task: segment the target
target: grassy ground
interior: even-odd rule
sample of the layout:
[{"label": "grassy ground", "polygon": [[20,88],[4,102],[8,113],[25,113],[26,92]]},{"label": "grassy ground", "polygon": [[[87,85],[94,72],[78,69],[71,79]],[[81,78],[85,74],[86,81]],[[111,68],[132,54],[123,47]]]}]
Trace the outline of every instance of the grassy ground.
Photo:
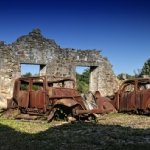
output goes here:
[{"label": "grassy ground", "polygon": [[150,148],[150,116],[144,116],[121,114],[111,114],[107,115],[104,115],[99,118],[98,122],[79,122],[69,123],[60,121],[48,123],[42,120],[33,121],[17,120],[8,120],[0,116],[0,150],[10,150],[8,149],[17,150],[36,150],[40,149],[45,150],[47,149],[52,150],[101,150],[108,149],[117,150],[133,150],[131,149],[142,150],[140,149],[149,150]]}]

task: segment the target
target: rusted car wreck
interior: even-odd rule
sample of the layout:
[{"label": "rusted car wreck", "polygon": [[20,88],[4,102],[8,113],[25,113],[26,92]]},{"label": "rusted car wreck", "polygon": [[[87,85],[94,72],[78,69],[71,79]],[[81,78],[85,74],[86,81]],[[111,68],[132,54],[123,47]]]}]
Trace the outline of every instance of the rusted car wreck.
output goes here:
[{"label": "rusted car wreck", "polygon": [[111,100],[111,102],[115,108],[116,108],[118,112],[124,112],[140,114],[150,114],[150,78],[137,78],[133,79],[125,80],[122,84],[119,89],[114,95],[110,96],[108,96]]},{"label": "rusted car wreck", "polygon": [[100,92],[96,91],[95,93],[89,92],[85,93],[83,97],[79,93],[76,89],[76,84],[74,79],[65,77],[47,76],[37,76],[33,77],[21,77],[17,79],[16,80],[14,84],[13,95],[12,99],[8,99],[8,108],[4,113],[5,116],[9,116],[13,114],[13,117],[16,118],[33,119],[39,117],[43,117],[50,121],[54,118],[58,117],[62,119],[66,119],[67,120],[72,117],[78,120],[80,119],[87,118],[96,117],[98,113],[99,114],[115,111],[115,109],[111,103],[110,104],[110,99],[106,97],[101,97]]}]

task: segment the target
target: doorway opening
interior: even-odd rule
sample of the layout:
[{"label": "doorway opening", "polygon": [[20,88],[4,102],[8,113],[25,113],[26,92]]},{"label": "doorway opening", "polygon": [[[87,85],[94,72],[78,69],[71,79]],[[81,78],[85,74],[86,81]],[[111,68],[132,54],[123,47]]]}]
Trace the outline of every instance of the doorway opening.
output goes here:
[{"label": "doorway opening", "polygon": [[98,79],[99,75],[98,66],[76,66],[76,82],[77,86],[76,86],[78,91],[81,93],[83,93],[87,91],[97,91],[98,89],[98,82],[99,84]]},{"label": "doorway opening", "polygon": [[86,66],[76,66],[76,87],[77,89],[80,93],[84,93],[89,90],[89,86],[90,76],[90,67]]}]

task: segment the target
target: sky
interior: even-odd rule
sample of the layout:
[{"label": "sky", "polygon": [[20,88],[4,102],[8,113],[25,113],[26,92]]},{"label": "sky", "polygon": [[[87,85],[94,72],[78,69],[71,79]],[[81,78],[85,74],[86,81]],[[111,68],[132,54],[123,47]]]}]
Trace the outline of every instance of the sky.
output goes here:
[{"label": "sky", "polygon": [[[70,48],[86,50],[94,50],[92,49],[102,50],[101,54],[103,57],[107,57],[113,67],[113,72],[117,75],[121,73],[126,73],[134,76],[134,70],[142,69],[143,65],[150,57],[150,0],[54,0],[7,0],[0,0],[0,41],[4,41],[9,45],[22,35],[26,35],[30,32],[35,28],[39,28],[45,38],[54,39],[57,44],[62,48]],[[22,72],[28,72],[28,68],[26,64],[26,66],[22,66]],[[36,67],[30,69],[36,74]],[[83,69],[77,68],[77,72],[81,73]]]}]

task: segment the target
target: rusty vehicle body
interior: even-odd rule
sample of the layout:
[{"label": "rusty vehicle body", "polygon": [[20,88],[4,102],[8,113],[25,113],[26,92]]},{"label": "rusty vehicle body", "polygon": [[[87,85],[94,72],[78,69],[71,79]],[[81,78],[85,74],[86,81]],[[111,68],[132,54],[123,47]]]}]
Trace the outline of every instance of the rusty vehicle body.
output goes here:
[{"label": "rusty vehicle body", "polygon": [[[14,96],[10,99],[8,101],[7,111],[3,114],[7,116],[11,114],[17,110],[18,113],[15,116],[15,118],[19,118],[30,119],[34,118],[35,116],[39,117],[43,116],[44,117],[49,121],[51,121],[56,116],[67,120],[69,117],[73,117],[76,119],[78,119],[91,116],[95,116],[95,114],[99,114],[114,111],[115,109],[108,98],[106,97],[101,97],[99,91],[95,92],[95,96],[94,94],[89,92],[84,95],[83,99],[81,95],[76,89],[76,84],[74,79],[65,77],[50,76],[46,76],[24,77],[17,78],[14,84],[13,95]],[[90,95],[91,98],[90,98],[86,95]]]},{"label": "rusty vehicle body", "polygon": [[111,102],[117,110],[119,112],[125,112],[141,114],[149,114],[150,112],[150,78],[137,78],[133,79],[125,80],[122,84],[119,89],[114,95],[110,96],[107,96],[112,100]]}]

